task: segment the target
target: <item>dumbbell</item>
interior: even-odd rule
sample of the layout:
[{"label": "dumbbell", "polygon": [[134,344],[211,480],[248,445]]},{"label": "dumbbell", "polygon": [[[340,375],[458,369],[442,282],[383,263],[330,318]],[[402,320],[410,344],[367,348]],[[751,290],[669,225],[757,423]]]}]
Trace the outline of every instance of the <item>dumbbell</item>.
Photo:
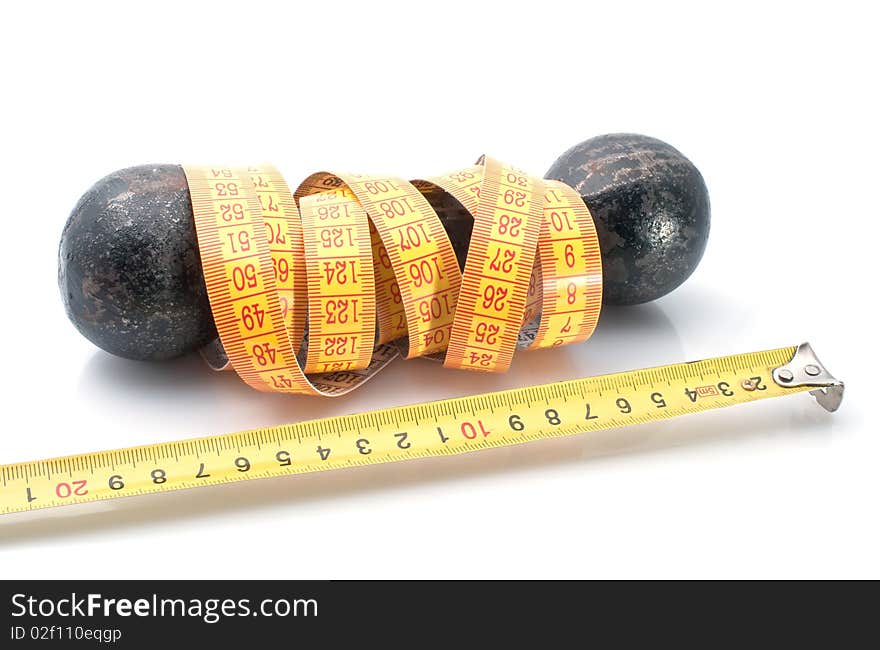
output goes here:
[{"label": "dumbbell", "polygon": [[[203,275],[188,185],[180,165],[159,164],[130,167],[110,174],[93,185],[77,202],[64,228],[59,249],[58,283],[67,315],[80,332],[95,345],[114,355],[136,360],[164,360],[197,350],[217,337]],[[578,191],[593,217],[602,254],[604,304],[632,305],[655,300],[681,285],[693,273],[705,250],[711,223],[708,190],[698,169],[675,148],[657,139],[635,134],[609,134],[587,140],[562,153],[544,177],[561,181]],[[455,204],[432,203],[445,228],[462,267],[470,240],[471,216]]]}]

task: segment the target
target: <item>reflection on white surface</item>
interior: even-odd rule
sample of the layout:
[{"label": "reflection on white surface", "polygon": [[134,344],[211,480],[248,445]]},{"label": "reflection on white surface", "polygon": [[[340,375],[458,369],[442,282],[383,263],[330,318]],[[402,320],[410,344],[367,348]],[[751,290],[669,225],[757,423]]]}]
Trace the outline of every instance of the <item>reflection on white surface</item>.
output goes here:
[{"label": "reflection on white surface", "polygon": [[99,407],[97,415],[112,423],[127,422],[133,427],[159,426],[165,437],[178,438],[283,423],[430,400],[474,394],[686,360],[674,323],[656,304],[627,308],[605,309],[594,337],[584,344],[517,354],[511,369],[502,375],[450,370],[426,359],[398,360],[356,392],[336,399],[259,393],[248,387],[233,372],[214,373],[196,356],[158,363],[131,362],[97,351],[85,365],[78,386],[81,399]]},{"label": "reflection on white surface", "polygon": [[0,524],[0,548],[51,540],[63,537],[99,537],[107,530],[137,529],[166,524],[220,518],[235,519],[246,513],[282,508],[295,519],[297,510],[308,509],[330,501],[359,499],[421,488],[442,488],[443,484],[466,484],[506,474],[570,470],[588,472],[602,462],[619,462],[682,448],[723,450],[749,441],[797,438],[800,445],[827,445],[836,421],[804,393],[789,398],[752,403],[736,407],[736,414],[714,411],[690,417],[531,443],[451,457],[435,458],[336,471],[258,480],[4,516]]},{"label": "reflection on white surface", "polygon": [[[80,380],[80,398],[100,406],[102,421],[115,423],[119,444],[136,444],[128,435],[136,430],[145,443],[175,432],[181,437],[207,432],[220,432],[425,400],[456,396],[686,360],[683,347],[673,320],[656,304],[632,308],[606,309],[594,339],[583,345],[520,354],[509,374],[489,375],[447,370],[432,362],[401,361],[349,397],[336,400],[261,394],[247,387],[232,373],[213,373],[196,357],[152,364],[129,362],[98,352],[87,363]],[[0,546],[23,544],[61,535],[92,536],[107,528],[137,528],[165,522],[213,517],[235,517],[246,511],[285,506],[294,510],[312,503],[457,481],[478,480],[504,472],[533,472],[549,467],[588,469],[596,463],[678,448],[720,446],[751,439],[793,436],[823,444],[836,422],[804,394],[788,400],[773,400],[738,407],[736,416],[717,411],[691,417],[463,455],[318,474],[255,481],[8,516],[0,524]]]}]

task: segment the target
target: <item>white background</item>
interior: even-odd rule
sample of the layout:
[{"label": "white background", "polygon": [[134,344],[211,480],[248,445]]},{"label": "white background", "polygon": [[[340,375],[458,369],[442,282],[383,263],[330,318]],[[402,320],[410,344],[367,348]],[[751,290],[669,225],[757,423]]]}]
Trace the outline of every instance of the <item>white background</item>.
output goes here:
[{"label": "white background", "polygon": [[[242,484],[0,518],[1,577],[298,577],[879,577],[878,466],[876,313],[878,130],[876,18],[865,3],[712,3],[510,2],[135,3],[14,3],[4,8],[0,32],[0,178],[2,182],[3,383],[0,464],[212,433],[810,341],[830,370],[848,383],[843,409],[829,416],[805,394],[656,424],[458,457]],[[606,312],[594,340],[579,346],[518,356],[510,373],[497,376],[470,375],[418,361],[400,362],[355,394],[337,401],[257,394],[231,374],[213,375],[194,358],[153,365],[114,359],[84,340],[65,318],[56,283],[56,244],[75,200],[96,180],[116,168],[147,162],[276,162],[292,183],[324,167],[417,177],[460,168],[485,151],[541,175],[561,152],[586,137],[617,131],[641,132],[669,141],[700,167],[712,196],[712,231],[704,262],[685,285],[652,305]]]}]

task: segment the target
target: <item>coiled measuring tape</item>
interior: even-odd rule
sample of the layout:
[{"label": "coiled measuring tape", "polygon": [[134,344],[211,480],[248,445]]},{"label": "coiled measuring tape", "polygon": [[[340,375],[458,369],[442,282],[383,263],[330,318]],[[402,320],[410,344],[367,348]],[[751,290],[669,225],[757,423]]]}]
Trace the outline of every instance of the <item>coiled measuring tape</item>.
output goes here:
[{"label": "coiled measuring tape", "polygon": [[246,480],[455,454],[652,421],[768,398],[810,391],[828,412],[839,408],[845,387],[821,365],[808,344],[796,346],[466,397],[195,439],[0,466],[0,514]]},{"label": "coiled measuring tape", "polygon": [[[578,342],[589,338],[596,326],[602,301],[601,256],[593,220],[578,193],[561,182],[543,180],[484,156],[475,166],[443,176],[410,182],[398,177],[319,172],[308,177],[293,193],[277,170],[267,165],[245,169],[184,166],[191,195],[205,279],[219,339],[205,355],[215,368],[232,367],[244,381],[257,390],[337,396],[356,388],[397,356],[438,358],[449,368],[496,372],[507,370],[517,347],[533,349]],[[474,219],[465,268],[460,271],[450,239],[430,201],[442,195],[454,198]]]}]

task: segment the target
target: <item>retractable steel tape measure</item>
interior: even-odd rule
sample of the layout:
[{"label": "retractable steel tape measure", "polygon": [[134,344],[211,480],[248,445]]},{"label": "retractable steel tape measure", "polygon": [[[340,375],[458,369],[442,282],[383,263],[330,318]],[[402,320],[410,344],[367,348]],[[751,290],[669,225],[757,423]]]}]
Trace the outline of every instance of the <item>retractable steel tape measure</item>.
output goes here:
[{"label": "retractable steel tape measure", "polygon": [[768,351],[750,353],[447,400],[194,439],[10,465],[0,466],[0,514],[231,482],[455,454],[652,421],[772,397],[810,391],[827,411],[837,410],[843,397],[843,385],[827,372],[807,344]]}]

